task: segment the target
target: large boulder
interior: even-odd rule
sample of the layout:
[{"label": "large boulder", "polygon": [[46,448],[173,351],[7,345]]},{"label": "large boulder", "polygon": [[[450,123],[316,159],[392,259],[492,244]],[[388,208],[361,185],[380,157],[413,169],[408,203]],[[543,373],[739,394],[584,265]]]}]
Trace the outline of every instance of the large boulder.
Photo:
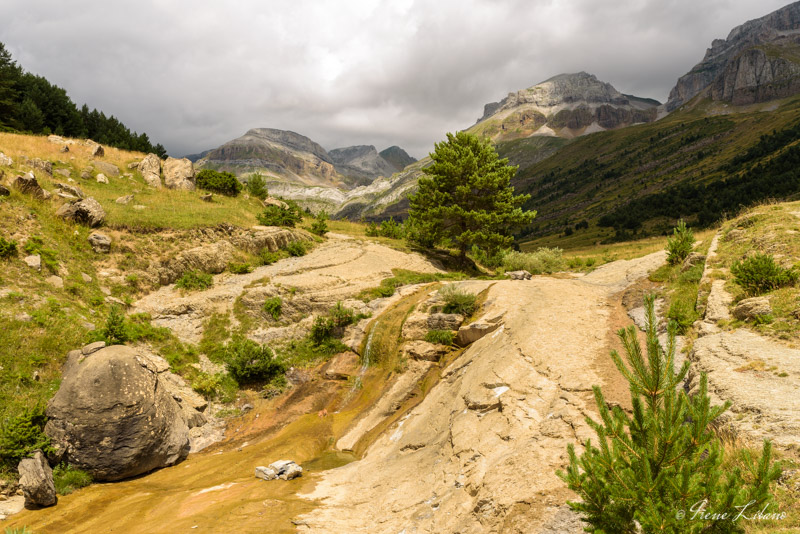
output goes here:
[{"label": "large boulder", "polygon": [[52,470],[49,465],[45,456],[40,450],[37,450],[32,458],[23,459],[19,464],[18,469],[20,476],[20,483],[25,499],[25,507],[32,508],[51,506],[55,504],[57,499]]},{"label": "large boulder", "polygon": [[442,355],[446,354],[449,350],[447,346],[427,342],[422,340],[413,340],[405,343],[402,348],[403,354],[408,358],[427,361],[438,362]]},{"label": "large boulder", "polygon": [[39,184],[32,172],[22,176],[17,176],[12,185],[21,192],[35,197],[41,199],[46,199],[48,195]]},{"label": "large boulder", "polygon": [[743,320],[749,320],[765,316],[772,314],[772,310],[769,299],[770,298],[762,296],[760,297],[754,297],[741,300],[735,307],[733,311],[733,316],[738,319]]},{"label": "large boulder", "polygon": [[161,169],[161,161],[157,155],[150,153],[138,164],[138,169],[146,183],[150,186],[158,189],[162,187],[160,175]]},{"label": "large boulder", "polygon": [[117,345],[103,348],[87,356],[80,351],[72,351],[68,356],[59,390],[48,404],[47,411],[48,421],[45,432],[62,455],[62,460],[89,472],[95,480],[118,480],[131,477],[174,464],[184,459],[189,451],[189,429],[182,415],[182,408],[160,379],[156,365],[130,347]]},{"label": "large boulder", "polygon": [[120,173],[119,168],[115,165],[111,163],[102,161],[92,160],[91,165],[99,171],[108,176],[117,177]]},{"label": "large boulder", "polygon": [[106,214],[99,202],[90,197],[69,204],[65,204],[60,207],[56,213],[56,215],[66,220],[69,220],[87,225],[91,227],[96,227],[103,224]]},{"label": "large boulder", "polygon": [[162,265],[158,272],[161,285],[167,285],[173,283],[185,273],[194,270],[217,274],[223,272],[234,258],[236,250],[232,244],[224,239],[215,243],[194,248],[184,251]]},{"label": "large boulder", "polygon": [[168,157],[163,166],[164,182],[167,188],[174,189],[181,189],[190,191],[195,189],[195,175],[192,162],[188,158],[179,159]]},{"label": "large boulder", "polygon": [[427,319],[427,327],[432,330],[458,330],[464,321],[464,317],[460,314],[444,313],[431,313]]}]

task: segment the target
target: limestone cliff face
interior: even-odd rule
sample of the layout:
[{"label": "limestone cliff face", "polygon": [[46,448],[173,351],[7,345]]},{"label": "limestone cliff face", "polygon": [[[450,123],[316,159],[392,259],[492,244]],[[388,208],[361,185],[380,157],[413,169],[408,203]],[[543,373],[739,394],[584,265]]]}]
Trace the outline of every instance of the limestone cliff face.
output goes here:
[{"label": "limestone cliff face", "polygon": [[484,105],[484,114],[470,131],[491,137],[495,142],[537,135],[561,136],[569,138],[598,131],[618,128],[632,124],[656,120],[657,101],[622,94],[611,85],[601,81],[591,74],[582,72],[573,74],[561,74],[529,88],[512,93],[499,102]]},{"label": "limestone cliff face", "polygon": [[350,182],[356,185],[367,185],[380,176],[388,177],[400,170],[380,155],[373,145],[358,145],[354,146],[334,149],[328,152],[339,173],[348,178]]},{"label": "limestone cliff face", "polygon": [[761,102],[791,96],[800,90],[800,2],[795,2],[764,17],[750,21],[733,29],[726,39],[715,39],[703,58],[690,72],[680,78],[670,93],[666,108],[670,112],[702,93],[717,101],[724,101],[739,105]]}]

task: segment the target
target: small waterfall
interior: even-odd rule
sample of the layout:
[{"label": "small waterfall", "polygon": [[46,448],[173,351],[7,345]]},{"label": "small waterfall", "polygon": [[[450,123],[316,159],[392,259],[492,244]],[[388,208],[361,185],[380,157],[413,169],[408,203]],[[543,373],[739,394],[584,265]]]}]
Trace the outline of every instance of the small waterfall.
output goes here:
[{"label": "small waterfall", "polygon": [[351,392],[361,388],[362,384],[362,378],[366,372],[370,364],[373,343],[373,339],[378,328],[379,323],[379,319],[376,319],[371,328],[365,346],[362,359],[363,359],[361,368],[358,375],[355,380],[352,389],[351,387]]}]

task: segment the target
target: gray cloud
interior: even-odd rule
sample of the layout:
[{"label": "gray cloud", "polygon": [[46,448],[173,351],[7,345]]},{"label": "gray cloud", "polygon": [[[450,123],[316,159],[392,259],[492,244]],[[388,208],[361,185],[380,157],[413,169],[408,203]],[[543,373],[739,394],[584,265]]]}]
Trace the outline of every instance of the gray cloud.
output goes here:
[{"label": "gray cloud", "polygon": [[379,150],[396,143],[420,158],[447,132],[468,127],[482,114],[482,105],[562,72],[590,71],[622,92],[664,100],[676,79],[700,60],[712,39],[725,37],[732,27],[780,8],[783,0],[628,0],[367,0],[332,2],[308,0],[243,0],[224,6],[220,2],[179,0],[94,2],[86,0],[4,0],[0,8],[0,39],[25,68],[65,88],[79,105],[85,102],[119,118],[132,129],[146,132],[176,156],[215,147],[253,127],[290,129],[311,137],[328,149],[355,144],[375,144]]}]

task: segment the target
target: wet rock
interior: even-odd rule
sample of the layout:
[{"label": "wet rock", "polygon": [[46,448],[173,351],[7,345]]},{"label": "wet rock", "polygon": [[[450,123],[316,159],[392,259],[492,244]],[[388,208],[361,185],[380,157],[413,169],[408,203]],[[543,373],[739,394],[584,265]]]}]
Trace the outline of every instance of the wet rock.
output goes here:
[{"label": "wet rock", "polygon": [[332,380],[347,380],[352,377],[357,376],[360,368],[360,357],[355,352],[345,352],[336,355],[329,362],[324,371],[325,378]]},{"label": "wet rock", "polygon": [[109,253],[112,242],[111,238],[106,235],[99,232],[94,232],[89,235],[88,240],[94,251],[98,253]]},{"label": "wet rock", "polygon": [[61,206],[55,214],[65,220],[69,220],[87,225],[91,227],[96,227],[103,224],[106,214],[99,202],[90,197],[74,203]]},{"label": "wet rock", "polygon": [[43,453],[38,449],[32,458],[23,459],[19,464],[18,469],[20,476],[20,485],[22,488],[25,499],[25,506],[28,508],[34,508],[50,506],[54,505],[57,500],[52,471]]},{"label": "wet rock", "polygon": [[404,344],[402,349],[405,356],[418,360],[437,362],[442,356],[448,352],[447,346],[435,344],[420,340],[414,340]]},{"label": "wet rock", "polygon": [[770,298],[762,296],[760,297],[754,297],[741,300],[735,307],[733,310],[733,316],[738,319],[745,321],[772,314],[772,310],[769,299]]},{"label": "wet rock", "polygon": [[532,274],[525,270],[519,270],[517,271],[513,271],[505,273],[507,277],[513,280],[528,280],[532,278]]},{"label": "wet rock", "polygon": [[41,271],[41,255],[29,255],[22,260],[31,268],[37,271]]},{"label": "wet rock", "polygon": [[464,320],[463,316],[459,314],[433,313],[428,316],[427,321],[427,327],[432,330],[456,330],[460,327]]},{"label": "wet rock", "polygon": [[134,476],[177,463],[185,458],[189,450],[189,430],[180,406],[159,378],[156,366],[128,346],[112,346],[103,348],[87,356],[80,351],[71,351],[64,367],[61,386],[47,406],[48,422],[44,430],[64,456],[64,461],[91,473],[95,480],[118,480]]},{"label": "wet rock", "polygon": [[168,157],[164,163],[163,167],[164,181],[166,187],[172,189],[179,189],[191,191],[195,189],[195,175],[192,162],[188,158],[179,159]]},{"label": "wet rock", "polygon": [[152,187],[160,189],[162,186],[160,175],[161,169],[161,161],[156,154],[149,154],[138,164],[138,169],[147,184]]}]

